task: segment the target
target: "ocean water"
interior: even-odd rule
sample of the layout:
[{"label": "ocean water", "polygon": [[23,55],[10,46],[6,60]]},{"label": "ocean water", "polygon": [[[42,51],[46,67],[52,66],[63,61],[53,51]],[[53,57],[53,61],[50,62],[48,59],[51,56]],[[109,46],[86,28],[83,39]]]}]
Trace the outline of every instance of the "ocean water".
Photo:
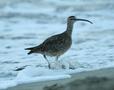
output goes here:
[{"label": "ocean water", "polygon": [[[83,71],[91,70],[109,67],[114,67],[114,19],[114,9],[113,11],[114,5],[114,0],[58,0],[12,0],[8,1],[7,0],[3,1],[0,1],[0,49],[0,89],[6,88],[8,87],[17,85],[23,83],[34,81],[41,81],[41,77],[45,79],[42,80],[50,80],[55,79],[64,77],[69,78],[69,74],[73,73],[77,73]],[[59,65],[55,64],[54,59],[49,57],[51,63],[54,68],[53,70],[49,70],[47,66],[47,63],[41,54],[34,54],[29,56],[27,55],[27,51],[23,50],[27,47],[31,47],[37,45],[38,45],[43,42],[46,38],[59,33],[63,32],[66,28],[66,23],[67,17],[73,15],[79,18],[84,18],[89,20],[93,22],[93,24],[91,24],[84,22],[77,22],[75,23],[73,32],[72,36],[73,42],[72,46],[68,52],[67,52],[62,56],[61,56],[59,60],[61,64],[65,65],[65,69],[59,68]],[[58,77],[54,77],[54,75],[58,75]],[[21,70],[16,71],[18,70],[17,69],[23,69]],[[50,75],[51,75],[51,79],[50,79]]]}]

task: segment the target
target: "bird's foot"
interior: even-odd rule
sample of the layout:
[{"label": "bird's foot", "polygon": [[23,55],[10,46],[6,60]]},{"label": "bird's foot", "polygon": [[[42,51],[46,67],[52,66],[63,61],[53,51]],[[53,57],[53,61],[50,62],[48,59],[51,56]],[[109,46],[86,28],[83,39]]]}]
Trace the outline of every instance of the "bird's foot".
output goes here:
[{"label": "bird's foot", "polygon": [[54,62],[52,62],[50,66],[51,69],[62,69],[62,64],[60,62],[56,61]]}]

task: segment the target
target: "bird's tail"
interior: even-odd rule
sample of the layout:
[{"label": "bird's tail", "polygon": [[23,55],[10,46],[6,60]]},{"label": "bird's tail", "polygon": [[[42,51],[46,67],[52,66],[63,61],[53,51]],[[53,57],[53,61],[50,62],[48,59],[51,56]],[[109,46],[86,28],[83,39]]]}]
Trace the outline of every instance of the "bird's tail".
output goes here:
[{"label": "bird's tail", "polygon": [[34,53],[36,51],[36,47],[32,47],[28,48],[25,48],[25,50],[31,50],[27,53],[28,55]]},{"label": "bird's tail", "polygon": [[33,48],[25,48],[25,50],[31,50],[27,53],[28,55],[33,53]]}]

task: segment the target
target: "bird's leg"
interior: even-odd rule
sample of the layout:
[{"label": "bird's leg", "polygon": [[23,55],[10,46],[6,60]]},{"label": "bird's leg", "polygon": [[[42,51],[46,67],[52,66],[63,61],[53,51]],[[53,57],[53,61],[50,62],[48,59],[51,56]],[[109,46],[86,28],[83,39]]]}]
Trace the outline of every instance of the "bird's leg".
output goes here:
[{"label": "bird's leg", "polygon": [[45,59],[48,63],[49,70],[51,68],[50,65],[50,64],[46,56],[47,55],[43,55]]},{"label": "bird's leg", "polygon": [[56,60],[55,58],[56,62],[59,62],[60,64],[59,57],[61,56],[56,56]]},{"label": "bird's leg", "polygon": [[56,56],[56,61],[58,61],[59,56]]}]

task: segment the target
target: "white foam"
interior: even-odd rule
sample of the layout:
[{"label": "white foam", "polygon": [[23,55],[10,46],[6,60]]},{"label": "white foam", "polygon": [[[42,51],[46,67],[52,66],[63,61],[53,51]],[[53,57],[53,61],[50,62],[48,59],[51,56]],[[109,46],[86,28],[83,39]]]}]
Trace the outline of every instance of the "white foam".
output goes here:
[{"label": "white foam", "polygon": [[55,70],[51,70],[44,68],[37,68],[33,67],[29,67],[19,72],[15,78],[15,79],[12,80],[0,81],[0,89],[6,89],[6,88],[15,86],[21,84],[28,83],[37,82],[46,81],[55,80],[68,78],[72,77],[68,74],[67,74],[60,72],[55,71],[57,70],[53,71]]}]

